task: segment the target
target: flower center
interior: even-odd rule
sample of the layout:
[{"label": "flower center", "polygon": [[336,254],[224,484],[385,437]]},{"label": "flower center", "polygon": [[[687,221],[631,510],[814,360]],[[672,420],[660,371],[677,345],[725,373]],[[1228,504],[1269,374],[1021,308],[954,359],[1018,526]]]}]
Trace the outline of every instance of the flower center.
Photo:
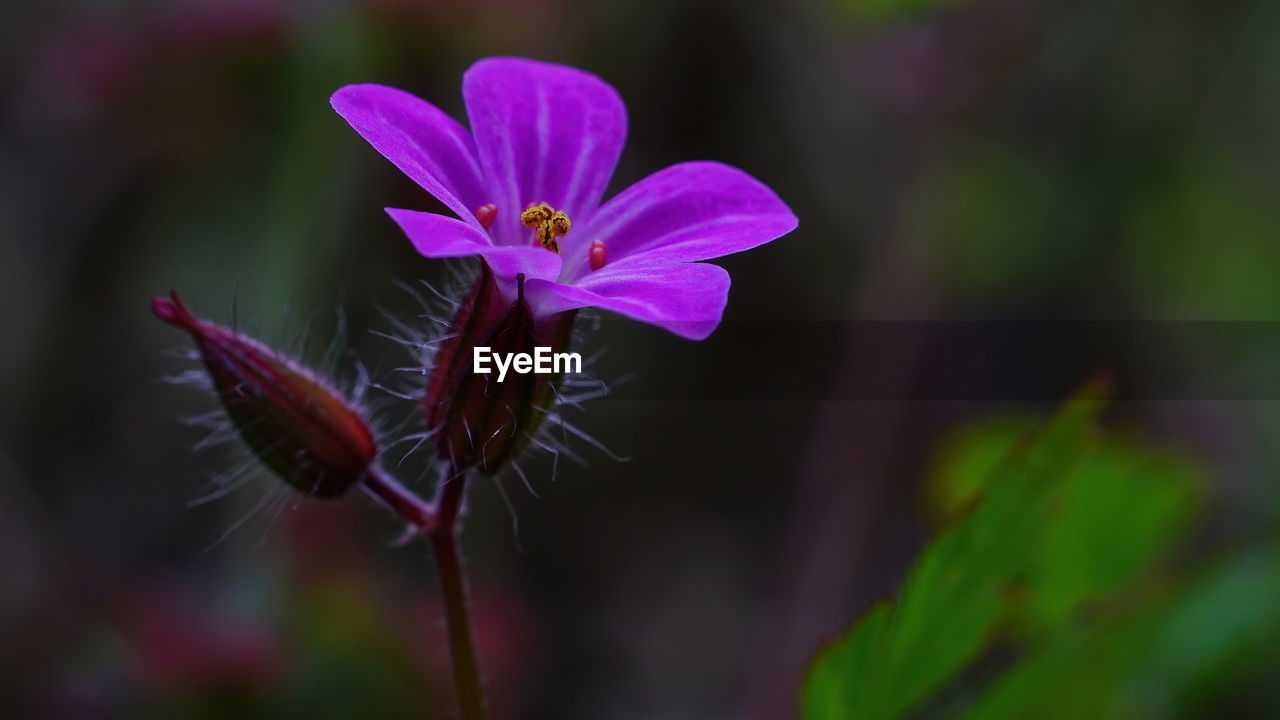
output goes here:
[{"label": "flower center", "polygon": [[538,244],[547,249],[558,254],[560,251],[557,238],[568,234],[571,228],[570,219],[565,212],[555,210],[546,203],[534,203],[521,213],[521,221],[523,225],[534,229],[535,239]]}]

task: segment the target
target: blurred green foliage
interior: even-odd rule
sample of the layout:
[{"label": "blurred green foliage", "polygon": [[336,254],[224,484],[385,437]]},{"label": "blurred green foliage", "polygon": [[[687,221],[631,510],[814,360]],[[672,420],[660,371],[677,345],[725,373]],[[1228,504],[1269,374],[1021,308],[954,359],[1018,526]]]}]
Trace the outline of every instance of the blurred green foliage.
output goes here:
[{"label": "blurred green foliage", "polygon": [[[1276,615],[1260,598],[1273,598],[1278,581],[1274,558],[1250,558],[1192,581],[1180,594],[1162,590],[1156,567],[1181,536],[1197,500],[1198,474],[1187,463],[1095,427],[1102,401],[1100,385],[1089,386],[1044,425],[1029,431],[1024,423],[1003,421],[965,431],[949,448],[932,481],[934,504],[947,525],[917,559],[897,597],[877,604],[815,660],[803,692],[805,718],[892,718],[925,707],[985,717],[1082,717],[1161,714],[1157,708],[1121,704],[1145,682],[1177,688],[1219,665],[1213,660],[1236,652],[1235,642],[1208,630],[1220,609],[1236,611],[1235,624],[1248,627],[1242,618]],[[1021,658],[978,699],[952,697],[947,685],[969,673],[998,671],[1000,656],[989,652],[998,640]]]},{"label": "blurred green foliage", "polygon": [[1002,718],[1163,717],[1170,715],[1216,717],[1233,714],[1222,703],[1243,685],[1257,685],[1252,702],[1266,707],[1237,708],[1241,716],[1274,716],[1280,705],[1275,690],[1264,687],[1275,652],[1271,647],[1280,630],[1280,557],[1273,550],[1248,553],[1216,566],[1158,599],[1138,602],[1124,612],[1089,623],[1061,625],[1050,642],[1038,647],[1001,677],[988,694],[965,713],[968,718],[991,720]]},{"label": "blurred green foliage", "polygon": [[1249,174],[1248,169],[1221,153],[1195,159],[1170,180],[1149,188],[1132,210],[1131,227],[1135,257],[1146,265],[1146,271],[1135,276],[1144,284],[1141,289],[1173,317],[1202,318],[1228,317],[1248,319],[1271,317],[1280,303],[1280,286],[1275,282],[1274,269],[1280,261],[1280,230],[1275,223],[1273,190]]},{"label": "blurred green foliage", "polygon": [[[244,677],[219,677],[212,674],[198,674],[161,692],[138,698],[138,711],[151,718],[263,718],[284,717],[347,718],[441,717],[448,702],[440,700],[428,677],[421,652],[414,654],[404,640],[405,630],[420,631],[413,615],[408,628],[384,599],[371,596],[368,590],[348,581],[332,579],[299,589],[290,596],[287,617],[281,619],[269,641],[287,648],[292,661],[257,670],[247,669]],[[170,630],[179,637],[185,630],[176,626]],[[203,655],[211,653],[208,647],[196,650]]]},{"label": "blurred green foliage", "polygon": [[920,14],[952,4],[953,0],[834,0],[834,4],[841,10],[856,18],[874,23],[891,21]]},{"label": "blurred green foliage", "polygon": [[1055,205],[1052,178],[1020,156],[997,148],[964,148],[951,153],[925,181],[920,232],[931,241],[932,254],[942,283],[958,294],[984,298],[1025,290],[1055,273],[1055,267],[1062,264],[1071,247],[1065,243],[1026,241],[1030,238],[1053,238],[1063,222],[1061,209]]}]

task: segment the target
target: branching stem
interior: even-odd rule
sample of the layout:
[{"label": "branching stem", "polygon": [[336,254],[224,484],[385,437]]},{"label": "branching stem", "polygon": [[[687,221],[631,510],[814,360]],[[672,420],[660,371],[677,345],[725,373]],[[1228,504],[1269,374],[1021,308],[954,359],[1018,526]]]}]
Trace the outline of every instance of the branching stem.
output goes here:
[{"label": "branching stem", "polygon": [[361,483],[364,489],[399,516],[418,533],[426,535],[437,527],[437,516],[436,507],[422,499],[415,493],[404,486],[390,475],[381,467],[375,464],[366,473]]},{"label": "branching stem", "polygon": [[425,536],[434,552],[439,577],[461,720],[484,720],[485,712],[467,600],[467,593],[458,541],[459,520],[463,504],[466,479],[465,473],[448,470],[442,479],[435,504],[428,503],[396,480],[379,466],[372,466],[361,483],[366,490],[410,525],[411,533]]}]

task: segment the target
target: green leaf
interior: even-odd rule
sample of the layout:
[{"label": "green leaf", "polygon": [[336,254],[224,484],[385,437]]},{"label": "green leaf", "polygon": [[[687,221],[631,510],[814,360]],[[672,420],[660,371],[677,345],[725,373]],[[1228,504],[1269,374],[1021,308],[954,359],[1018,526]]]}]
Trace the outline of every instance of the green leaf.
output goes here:
[{"label": "green leaf", "polygon": [[1051,632],[1057,625],[1071,619],[1072,613],[1085,601],[1121,587],[1163,555],[1175,539],[1181,535],[1196,503],[1195,476],[1186,464],[1123,441],[1107,438],[1069,472],[1051,498],[1052,520],[1046,525],[1029,573],[1025,620],[1030,631]]},{"label": "green leaf", "polygon": [[1252,665],[1264,673],[1270,664],[1255,657],[1265,651],[1274,662],[1276,640],[1280,638],[1280,554],[1270,550],[1241,555],[1201,574],[1177,592],[1169,592],[1120,614],[1090,625],[1069,626],[1014,667],[966,715],[971,720],[1002,720],[1007,718],[1168,717],[1174,707],[1185,713],[1200,707],[1203,715],[1214,716],[1220,696],[1229,695],[1242,670]]},{"label": "green leaf", "polygon": [[807,680],[802,705],[806,719],[896,717],[919,706],[982,654],[1001,628],[1029,636],[1040,635],[1069,620],[1085,601],[1122,585],[1157,559],[1177,536],[1193,503],[1191,472],[1184,464],[1134,445],[1102,437],[1093,430],[1101,404],[1102,386],[1093,384],[1067,404],[1044,426],[1014,434],[1008,425],[993,425],[989,434],[971,435],[969,442],[951,447],[964,457],[941,462],[942,478],[934,483],[953,519],[918,558],[897,598],[877,606],[856,623],[846,635],[818,655]]},{"label": "green leaf", "polygon": [[1034,420],[1017,416],[996,418],[971,424],[961,428],[944,441],[926,489],[929,508],[938,519],[944,521],[958,515],[980,497],[986,481],[994,474],[1020,441],[1027,437],[1034,427]]}]

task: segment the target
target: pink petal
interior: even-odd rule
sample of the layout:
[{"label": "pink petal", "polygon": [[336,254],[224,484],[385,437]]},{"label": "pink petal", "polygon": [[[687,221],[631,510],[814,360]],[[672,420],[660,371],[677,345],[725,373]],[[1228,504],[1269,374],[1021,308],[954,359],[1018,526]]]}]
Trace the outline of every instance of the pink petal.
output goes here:
[{"label": "pink petal", "polygon": [[592,240],[604,241],[610,263],[642,254],[651,262],[686,262],[710,259],[760,246],[789,232],[797,226],[797,219],[773,191],[743,171],[720,163],[700,161],[674,165],[651,175],[626,189],[603,205],[583,227],[574,227],[574,233],[561,242],[570,278],[590,279],[587,256]]},{"label": "pink petal", "polygon": [[428,258],[462,257],[476,255],[482,256],[507,294],[514,297],[516,275],[523,273],[527,279],[553,279],[558,276],[561,266],[560,256],[541,247],[529,246],[492,246],[487,234],[471,224],[439,214],[387,207],[387,212],[409,238],[419,253]]},{"label": "pink petal", "polygon": [[341,87],[331,98],[333,108],[383,156],[468,223],[480,227],[473,214],[477,208],[491,201],[470,133],[460,124],[429,103],[401,90],[372,84]]},{"label": "pink petal", "polygon": [[536,313],[543,314],[584,307],[599,307],[644,322],[658,326],[684,338],[700,340],[708,336],[719,324],[726,302],[731,279],[726,271],[714,265],[695,263],[649,263],[643,257],[610,264],[574,285],[540,280],[526,284],[526,293]]},{"label": "pink petal", "polygon": [[463,92],[479,158],[496,197],[492,200],[499,208],[499,218],[492,231],[500,244],[525,244],[532,234],[519,223],[519,212],[532,203],[543,202],[568,213],[572,221],[585,220],[597,206],[615,166],[625,138],[626,114],[622,101],[614,89],[594,75],[569,67],[516,58],[492,58],[479,61],[464,74]]}]

